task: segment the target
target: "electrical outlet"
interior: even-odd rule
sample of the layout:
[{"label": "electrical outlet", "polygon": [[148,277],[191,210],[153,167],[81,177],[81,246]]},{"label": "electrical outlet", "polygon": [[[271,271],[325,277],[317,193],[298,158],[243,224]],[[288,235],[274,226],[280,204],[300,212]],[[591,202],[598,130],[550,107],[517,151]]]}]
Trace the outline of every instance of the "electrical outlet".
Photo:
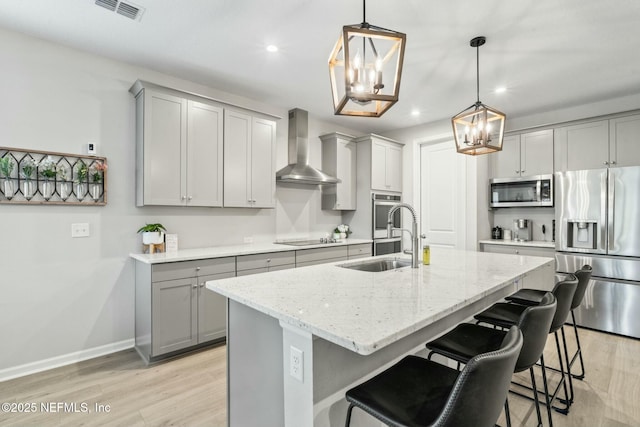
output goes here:
[{"label": "electrical outlet", "polygon": [[253,243],[253,238],[251,237],[244,237],[244,242],[245,244],[249,244]]},{"label": "electrical outlet", "polygon": [[90,237],[89,223],[74,223],[72,224],[71,225],[71,237],[73,238],[86,237]]},{"label": "electrical outlet", "polygon": [[303,351],[295,347],[290,346],[290,376],[301,382],[304,382],[303,378],[304,362],[304,356]]}]

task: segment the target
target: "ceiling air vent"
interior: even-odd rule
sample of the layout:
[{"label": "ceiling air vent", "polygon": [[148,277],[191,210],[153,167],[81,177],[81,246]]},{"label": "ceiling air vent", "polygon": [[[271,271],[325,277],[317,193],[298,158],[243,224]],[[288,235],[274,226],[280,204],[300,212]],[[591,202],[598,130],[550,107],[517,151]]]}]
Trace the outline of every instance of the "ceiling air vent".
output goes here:
[{"label": "ceiling air vent", "polygon": [[104,8],[131,19],[140,21],[142,15],[145,9],[130,2],[125,2],[117,0],[95,0],[95,4]]}]

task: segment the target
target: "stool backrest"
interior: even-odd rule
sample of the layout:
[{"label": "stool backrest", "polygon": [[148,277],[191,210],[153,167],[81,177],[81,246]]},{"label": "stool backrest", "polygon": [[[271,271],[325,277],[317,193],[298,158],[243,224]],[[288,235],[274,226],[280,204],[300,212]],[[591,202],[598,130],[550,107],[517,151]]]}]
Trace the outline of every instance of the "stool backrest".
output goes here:
[{"label": "stool backrest", "polygon": [[515,365],[522,346],[523,340],[521,331],[514,325],[508,332],[499,350],[480,354],[470,359],[458,377],[455,384],[441,413],[432,425],[440,427],[472,425],[482,427],[494,426],[502,410],[509,388]]},{"label": "stool backrest", "polygon": [[552,291],[557,301],[557,305],[556,312],[551,325],[550,332],[556,332],[565,322],[569,313],[573,299],[578,283],[577,277],[573,274],[568,274],[565,279],[557,283]]},{"label": "stool backrest", "polygon": [[588,265],[584,265],[581,269],[577,270],[574,274],[578,279],[578,283],[573,299],[571,306],[571,310],[575,309],[581,304],[585,294],[586,289],[591,277],[592,271],[592,267]]},{"label": "stool backrest", "polygon": [[521,315],[517,326],[519,327],[523,335],[523,346],[517,361],[514,372],[519,372],[528,369],[536,363],[542,355],[556,310],[557,304],[556,298],[551,292],[547,292],[543,297],[539,305],[528,307]]}]

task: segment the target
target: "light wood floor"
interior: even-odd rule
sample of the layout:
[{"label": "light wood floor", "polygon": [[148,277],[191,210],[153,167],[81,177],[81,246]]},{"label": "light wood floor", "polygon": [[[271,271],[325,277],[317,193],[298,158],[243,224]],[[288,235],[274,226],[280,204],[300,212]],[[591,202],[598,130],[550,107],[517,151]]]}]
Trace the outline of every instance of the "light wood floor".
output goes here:
[{"label": "light wood floor", "polygon": [[[220,346],[183,357],[145,367],[135,350],[130,350],[13,380],[0,383],[0,402],[37,403],[38,410],[34,413],[0,413],[0,426],[156,426],[167,425],[190,426],[226,426],[226,381],[225,374],[226,346]],[[555,426],[605,426],[609,427],[640,426],[640,341],[580,329],[587,367],[587,374],[584,381],[574,381],[576,400],[568,416],[553,413],[553,421]],[[511,394],[510,399],[513,425],[535,426],[537,418],[531,402]],[[76,403],[81,411],[81,403],[86,402],[91,413],[71,412],[44,413],[40,409],[40,402],[53,402]],[[550,337],[545,355],[548,364],[556,364],[555,342]],[[110,413],[95,413],[95,403],[110,406]],[[574,348],[572,331],[567,327],[570,350]],[[543,406],[543,422],[547,425],[546,413]],[[505,425],[503,417],[498,422]]]}]

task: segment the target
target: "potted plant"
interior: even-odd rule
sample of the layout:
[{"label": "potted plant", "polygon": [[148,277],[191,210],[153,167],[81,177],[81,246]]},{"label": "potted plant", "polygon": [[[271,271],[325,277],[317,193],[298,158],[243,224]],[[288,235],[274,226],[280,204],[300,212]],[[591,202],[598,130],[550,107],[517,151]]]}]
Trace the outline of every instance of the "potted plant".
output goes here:
[{"label": "potted plant", "polygon": [[76,197],[78,201],[82,201],[86,194],[86,184],[89,172],[87,165],[84,162],[80,161],[75,166],[76,182],[75,187]]},{"label": "potted plant", "polygon": [[89,170],[89,175],[92,181],[90,189],[91,196],[95,202],[100,198],[101,192],[101,184],[100,184],[103,180],[107,165],[100,161],[98,161],[93,164]]},{"label": "potted plant", "polygon": [[158,223],[152,224],[147,224],[139,229],[137,233],[142,233],[143,244],[148,245],[155,245],[160,244],[164,242],[164,233],[166,230],[162,224]]},{"label": "potted plant", "polygon": [[24,180],[22,193],[26,200],[30,200],[34,194],[34,186],[32,181],[31,181],[33,173],[36,171],[38,164],[33,158],[27,157],[20,162],[20,167]]},{"label": "potted plant", "polygon": [[39,165],[39,169],[40,175],[44,178],[44,182],[42,184],[42,195],[45,200],[49,200],[53,194],[55,188],[55,184],[51,181],[55,179],[57,171],[56,170],[56,164],[50,156],[46,156],[40,161]]},{"label": "potted plant", "polygon": [[70,194],[70,187],[71,183],[69,181],[69,169],[63,164],[58,164],[56,170],[58,178],[60,182],[60,196],[61,200],[66,201]]},{"label": "potted plant", "polygon": [[9,155],[0,158],[0,171],[4,177],[3,184],[3,192],[7,200],[11,200],[15,192],[13,185],[13,181],[11,180],[11,176],[15,163]]}]

